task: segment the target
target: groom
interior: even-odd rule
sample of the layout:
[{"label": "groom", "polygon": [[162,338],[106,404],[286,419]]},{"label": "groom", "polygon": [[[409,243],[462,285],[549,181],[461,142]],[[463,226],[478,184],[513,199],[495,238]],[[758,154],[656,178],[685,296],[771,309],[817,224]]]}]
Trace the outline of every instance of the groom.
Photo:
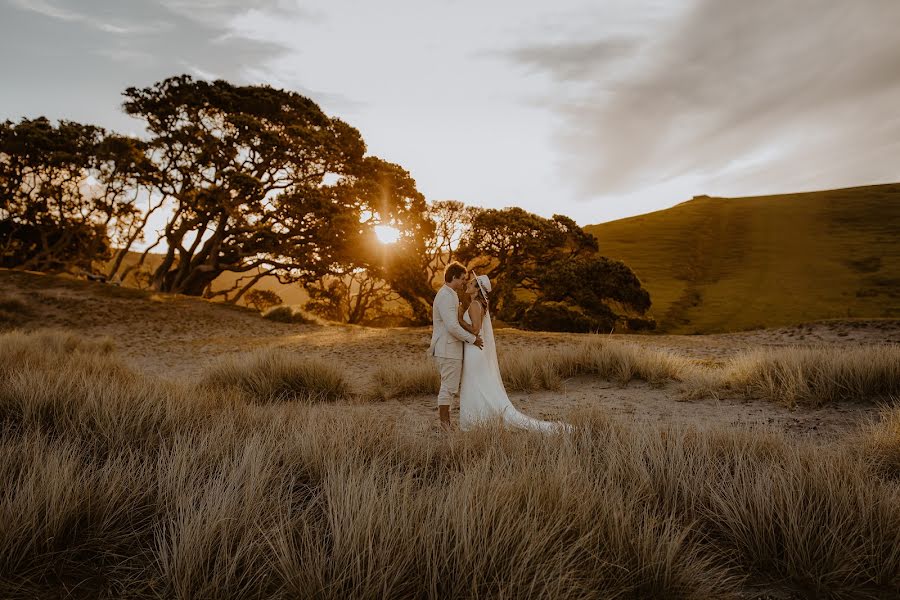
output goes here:
[{"label": "groom", "polygon": [[467,269],[460,263],[455,262],[448,264],[443,275],[445,283],[438,292],[433,302],[433,334],[428,354],[434,357],[440,372],[441,382],[438,398],[440,423],[447,430],[450,426],[450,406],[453,396],[458,395],[462,370],[464,343],[471,343],[480,348],[484,347],[482,338],[467,331],[459,324],[458,317],[459,298],[458,294],[465,290],[467,279]]}]

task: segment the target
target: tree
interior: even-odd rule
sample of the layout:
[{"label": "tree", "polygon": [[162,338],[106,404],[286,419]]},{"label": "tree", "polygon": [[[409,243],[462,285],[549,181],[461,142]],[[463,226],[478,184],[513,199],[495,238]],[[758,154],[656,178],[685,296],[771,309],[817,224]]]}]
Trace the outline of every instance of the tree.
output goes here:
[{"label": "tree", "polygon": [[474,270],[489,276],[492,282],[492,310],[503,320],[519,321],[529,305],[528,299],[541,291],[537,277],[544,267],[559,260],[591,255],[597,252],[598,245],[595,238],[581,229],[568,217],[557,215],[547,219],[516,207],[504,209],[484,209],[473,212],[470,228],[461,242],[457,256]]},{"label": "tree", "polygon": [[465,237],[471,229],[473,217],[479,210],[457,201],[447,200],[429,203],[428,212],[428,217],[434,224],[434,233],[426,244],[425,258],[428,264],[427,269],[427,277],[430,282],[438,281],[447,264],[456,260],[457,250]]},{"label": "tree", "polygon": [[0,125],[0,261],[4,266],[55,271],[77,268],[91,271],[91,261],[109,257],[111,235],[117,235],[132,228],[139,215],[131,195],[132,183],[143,167],[139,141],[108,134],[101,128],[62,120],[55,126],[42,117],[33,120],[23,119],[17,124],[7,121]]},{"label": "tree", "polygon": [[[614,328],[617,322],[627,319],[629,313],[645,314],[651,306],[649,293],[644,289],[634,272],[622,262],[597,255],[557,260],[540,271],[535,277],[540,290],[529,312],[538,306],[553,304],[559,314],[567,306],[569,310],[579,312],[583,319],[579,320],[570,314],[564,317],[560,314],[559,321],[566,323],[567,331],[609,331]],[[534,324],[538,316],[526,313],[526,321]],[[541,318],[546,322],[548,317],[545,311]]]},{"label": "tree", "polygon": [[365,145],[358,131],[342,121],[326,116],[314,102],[296,93],[260,86],[235,86],[223,81],[203,82],[185,75],[168,79],[144,89],[128,88],[124,105],[127,114],[145,119],[152,138],[148,141],[149,155],[157,167],[154,179],[155,192],[165,198],[172,211],[161,236],[167,245],[167,253],[151,277],[154,289],[200,296],[222,272],[276,271],[287,281],[312,281],[332,272],[335,265],[341,263],[360,235],[360,214],[368,207],[359,187],[371,168],[364,158]]},{"label": "tree", "polygon": [[568,331],[585,331],[608,330],[632,313],[645,314],[650,306],[650,297],[634,273],[623,263],[598,255],[598,241],[568,217],[557,215],[547,219],[518,208],[476,210],[458,251],[458,256],[477,272],[487,274],[492,280],[491,306],[493,313],[503,320],[520,323],[529,328]]},{"label": "tree", "polygon": [[[306,308],[327,318],[353,323],[367,322],[382,316],[401,316],[400,301],[407,306],[409,314],[403,316],[420,325],[430,321],[430,304],[433,293],[424,267],[427,262],[426,245],[434,235],[434,225],[428,217],[426,203],[410,174],[399,166],[374,157],[365,159],[365,176],[360,178],[357,189],[361,199],[368,208],[363,213],[358,236],[345,246],[345,253],[334,268],[332,276],[305,285],[311,299]],[[387,225],[397,228],[401,235],[394,244],[380,244],[374,233],[374,226]]]},{"label": "tree", "polygon": [[310,298],[303,308],[330,320],[354,324],[359,324],[384,316],[386,308],[390,303],[395,303],[400,299],[387,282],[361,269],[341,277],[331,276],[325,277],[306,288]]}]

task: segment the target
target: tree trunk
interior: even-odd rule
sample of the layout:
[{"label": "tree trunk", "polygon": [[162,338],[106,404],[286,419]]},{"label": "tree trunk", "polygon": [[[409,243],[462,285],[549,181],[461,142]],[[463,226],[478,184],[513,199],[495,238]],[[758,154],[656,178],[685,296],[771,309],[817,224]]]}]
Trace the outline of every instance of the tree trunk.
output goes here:
[{"label": "tree trunk", "polygon": [[238,292],[233,299],[226,301],[231,304],[236,304],[259,280],[268,275],[272,273],[275,269],[273,268],[259,273],[253,277],[249,283],[242,288]]}]

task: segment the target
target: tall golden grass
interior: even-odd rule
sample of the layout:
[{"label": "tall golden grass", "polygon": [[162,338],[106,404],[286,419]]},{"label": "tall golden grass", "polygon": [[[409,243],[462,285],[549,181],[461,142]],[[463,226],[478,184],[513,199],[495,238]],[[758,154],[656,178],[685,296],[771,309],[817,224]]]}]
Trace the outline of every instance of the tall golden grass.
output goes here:
[{"label": "tall golden grass", "polygon": [[823,346],[756,349],[741,353],[727,361],[723,367],[716,369],[693,369],[685,379],[685,389],[689,396],[719,395],[729,393],[766,398],[792,406],[796,405],[819,406],[832,402],[876,398],[885,398],[900,394],[900,344],[882,344],[840,348]]},{"label": "tall golden grass", "polygon": [[878,598],[900,593],[900,481],[884,469],[884,458],[853,439],[825,444],[758,430],[643,427],[620,424],[594,411],[568,415],[576,433],[553,436],[487,429],[466,434],[418,435],[362,406],[295,403],[256,403],[253,395],[187,383],[166,384],[124,368],[105,343],[93,344],[60,334],[0,335],[0,566],[0,597],[281,598],[416,597],[737,598],[747,580],[796,589],[817,597]]},{"label": "tall golden grass", "polygon": [[207,369],[201,377],[201,384],[213,390],[230,389],[237,390],[261,402],[286,401],[301,401],[312,402],[342,399],[350,395],[350,387],[341,369],[335,365],[319,359],[310,359],[283,349],[267,348],[227,357]]},{"label": "tall golden grass", "polygon": [[[568,378],[589,375],[606,378],[624,385],[636,379],[659,385],[673,381],[678,383],[687,398],[733,395],[760,397],[789,405],[821,406],[826,403],[900,395],[900,346],[893,344],[869,345],[843,348],[825,347],[790,347],[747,350],[732,357],[722,366],[713,366],[668,352],[629,342],[591,337],[580,343],[548,350],[538,349],[522,351],[500,357],[502,379],[508,391],[560,390]],[[439,378],[432,362],[426,359],[419,363],[394,362],[380,365],[372,384],[373,395],[379,398],[438,393]]]},{"label": "tall golden grass", "polygon": [[[502,379],[508,391],[560,390],[566,378],[591,375],[613,379],[624,385],[635,378],[660,385],[668,380],[679,380],[691,366],[688,360],[668,352],[650,349],[631,343],[608,340],[589,336],[587,340],[575,345],[550,350],[534,349],[501,355],[499,359]],[[439,388],[440,380],[432,360],[424,359],[419,363],[390,362],[380,365],[375,374],[372,386],[373,394],[377,399],[423,394],[436,394]]]}]

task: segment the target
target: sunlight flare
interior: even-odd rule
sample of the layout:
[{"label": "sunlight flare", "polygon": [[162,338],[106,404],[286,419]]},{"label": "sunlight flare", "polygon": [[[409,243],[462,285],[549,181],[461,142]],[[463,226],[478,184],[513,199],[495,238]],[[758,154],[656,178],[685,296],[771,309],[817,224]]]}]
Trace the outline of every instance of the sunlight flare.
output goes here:
[{"label": "sunlight flare", "polygon": [[374,229],[376,236],[381,243],[386,244],[391,244],[398,241],[400,237],[400,231],[394,227],[386,225],[376,225]]}]

